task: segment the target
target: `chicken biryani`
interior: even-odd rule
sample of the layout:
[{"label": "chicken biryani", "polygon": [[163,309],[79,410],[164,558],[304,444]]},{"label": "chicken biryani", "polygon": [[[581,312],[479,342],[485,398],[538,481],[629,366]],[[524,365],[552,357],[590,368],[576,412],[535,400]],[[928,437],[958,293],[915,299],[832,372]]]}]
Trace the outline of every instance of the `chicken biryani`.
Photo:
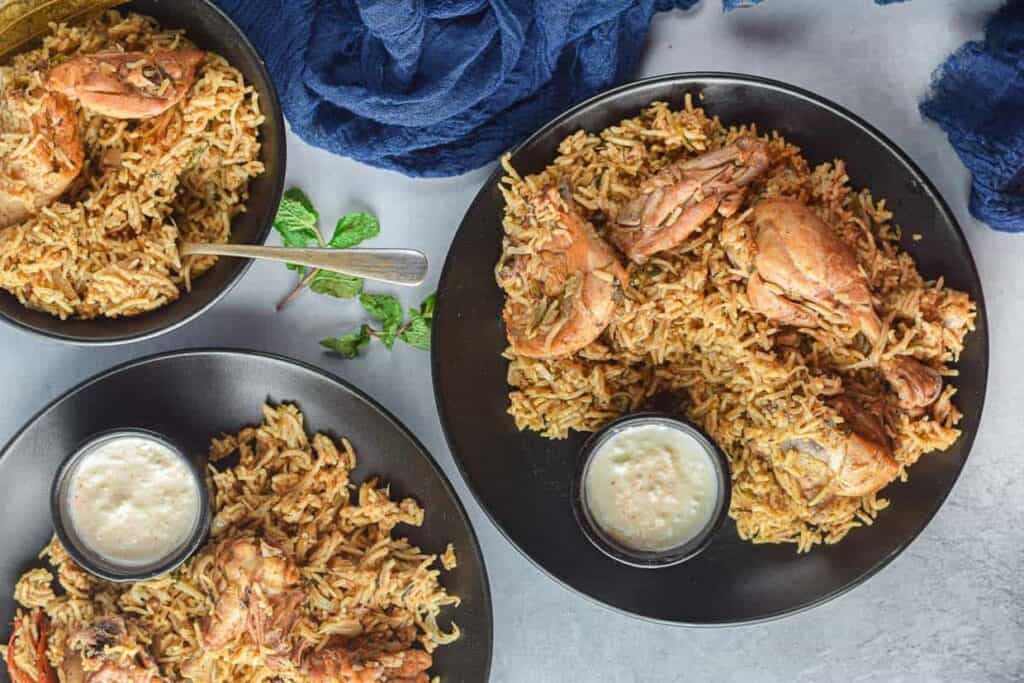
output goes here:
[{"label": "chicken biryani", "polygon": [[250,179],[262,173],[258,129],[263,120],[256,92],[222,56],[197,49],[180,30],[163,30],[151,17],[110,11],[78,25],[56,24],[38,48],[18,55],[0,70],[0,287],[15,295],[23,305],[64,318],[120,317],[150,311],[177,299],[217,259],[207,256],[180,257],[179,248],[183,242],[227,242],[233,218],[245,209]]},{"label": "chicken biryani", "polygon": [[357,485],[349,479],[357,458],[348,440],[335,441],[323,434],[308,436],[297,407],[264,405],[262,425],[212,439],[209,451],[215,516],[207,545],[180,568],[160,578],[134,583],[109,583],[79,569],[56,538],[41,552],[48,566],[29,570],[17,583],[14,596],[20,606],[5,656],[12,683],[127,683],[267,681],[329,683],[428,683],[433,650],[460,637],[457,625],[439,626],[442,610],[460,602],[439,583],[440,572],[457,566],[451,544],[441,555],[428,554],[393,532],[397,524],[422,525],[425,512],[414,499],[392,500],[387,486],[374,478]]},{"label": "chicken biryani", "polygon": [[867,189],[852,188],[841,158],[812,168],[797,147],[752,125],[727,127],[688,100],[680,111],[660,102],[600,133],[577,132],[561,141],[556,159],[539,174],[522,176],[505,159],[503,252],[494,272],[504,295],[510,412],[518,426],[557,440],[572,431],[593,432],[622,414],[668,404],[699,425],[728,454],[732,478],[731,514],[741,538],[757,543],[794,543],[800,552],[841,540],[852,528],[870,524],[889,502],[879,494],[891,482],[907,479],[910,467],[924,454],[948,448],[959,436],[954,386],[947,382],[975,320],[975,305],[966,294],[921,276],[911,256],[899,248],[900,232],[886,206]]}]

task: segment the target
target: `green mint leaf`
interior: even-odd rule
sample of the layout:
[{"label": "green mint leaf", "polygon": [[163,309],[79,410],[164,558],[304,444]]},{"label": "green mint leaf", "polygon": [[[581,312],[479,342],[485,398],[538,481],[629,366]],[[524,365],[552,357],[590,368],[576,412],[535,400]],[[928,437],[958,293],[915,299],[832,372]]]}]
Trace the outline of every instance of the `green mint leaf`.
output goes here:
[{"label": "green mint leaf", "polygon": [[355,247],[364,241],[377,236],[380,231],[379,221],[371,214],[360,212],[347,215],[339,219],[333,235],[328,243],[329,247],[341,249]]},{"label": "green mint leaf", "polygon": [[362,291],[363,279],[335,272],[321,269],[315,272],[309,283],[310,289],[314,292],[339,298],[354,298]]},{"label": "green mint leaf", "polygon": [[403,320],[401,305],[396,297],[389,295],[382,295],[362,294],[359,298],[360,302],[368,313],[382,323],[382,328],[377,335],[381,341],[388,349],[392,348],[397,337]]},{"label": "green mint leaf", "polygon": [[[319,234],[316,227],[319,216],[306,195],[300,189],[294,188],[287,191],[283,196],[273,223],[273,227],[280,235],[284,246],[292,248],[304,248],[310,245],[318,243]],[[305,273],[305,267],[295,264],[287,264],[288,268],[301,273]]]},{"label": "green mint leaf", "polygon": [[421,304],[419,310],[410,309],[408,313],[409,321],[400,334],[399,339],[419,349],[430,350],[432,323],[436,301],[436,292],[427,297]]},{"label": "green mint leaf", "polygon": [[430,350],[431,338],[431,325],[429,320],[421,315],[421,312],[411,308],[409,312],[410,320],[399,336],[402,341],[414,347],[424,350]]},{"label": "green mint leaf", "polygon": [[400,324],[402,320],[402,312],[400,303],[396,297],[389,295],[362,294],[360,297],[360,302],[368,313],[385,324]]},{"label": "green mint leaf", "polygon": [[315,226],[320,216],[312,206],[307,196],[300,189],[294,188],[287,191],[283,196],[274,220],[274,227],[281,235],[282,239],[287,246],[296,247],[305,247],[311,242],[317,242],[318,234]]},{"label": "green mint leaf", "polygon": [[432,321],[436,304],[436,292],[429,295],[421,304],[420,311],[421,315],[429,321]]},{"label": "green mint leaf", "polygon": [[360,349],[368,344],[370,340],[369,328],[367,325],[363,325],[358,333],[344,335],[337,337],[324,339],[320,341],[321,346],[333,351],[346,358],[353,358],[357,356]]},{"label": "green mint leaf", "polygon": [[305,193],[300,188],[291,188],[284,193],[283,198],[288,200],[297,202],[309,213],[313,214],[315,223],[319,218],[319,214],[314,207],[311,201]]}]

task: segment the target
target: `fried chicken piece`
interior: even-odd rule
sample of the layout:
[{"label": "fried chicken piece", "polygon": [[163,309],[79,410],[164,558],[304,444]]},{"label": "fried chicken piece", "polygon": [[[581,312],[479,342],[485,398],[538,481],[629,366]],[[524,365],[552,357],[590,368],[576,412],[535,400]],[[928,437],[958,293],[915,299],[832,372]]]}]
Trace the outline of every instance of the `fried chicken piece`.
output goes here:
[{"label": "fried chicken piece", "polygon": [[428,683],[429,678],[427,672],[433,662],[430,654],[421,650],[410,649],[399,652],[369,656],[358,651],[351,651],[340,648],[328,648],[312,654],[304,661],[303,674],[309,683]]},{"label": "fried chicken piece", "polygon": [[[874,345],[882,335],[882,324],[874,309],[866,275],[860,267],[854,253],[815,212],[805,205],[792,199],[771,199],[759,203],[753,213],[754,244],[753,269],[747,284],[747,296],[752,307],[773,321],[798,327],[816,327],[820,325],[822,312],[857,327]],[[897,395],[899,406],[913,416],[921,414],[941,395],[942,379],[937,372],[915,359],[902,357],[880,363],[879,369]],[[745,254],[742,238],[727,232],[730,259],[741,260]]]},{"label": "fried chicken piece", "polygon": [[[833,484],[831,493],[844,497],[861,497],[878,491],[890,483],[899,474],[899,464],[894,458],[878,412],[869,412],[848,397],[838,396],[830,402],[850,429],[839,449],[830,448],[815,439],[805,438],[786,439],[782,443],[783,450],[794,450],[820,461],[828,466]],[[822,483],[810,467],[800,484],[813,498],[818,492]]]},{"label": "fried chicken piece", "polygon": [[[812,312],[816,309],[824,311],[860,329],[871,340],[877,339],[881,333],[881,322],[875,313],[866,275],[860,267],[853,250],[839,239],[832,228],[807,206],[795,200],[779,198],[762,201],[753,211],[754,238],[756,245],[754,265],[757,277],[748,282],[748,296],[755,307],[771,319],[787,324],[811,327],[818,325],[816,314],[811,321],[803,313],[797,314],[790,312],[796,310]],[[770,283],[778,288],[779,292],[764,293],[763,283]]]},{"label": "fried chicken piece", "polygon": [[79,101],[83,107],[102,115],[122,119],[141,119],[159,115],[176,105],[185,95],[194,82],[197,69],[205,53],[194,49],[158,50],[151,53],[137,52],[105,52],[77,57],[51,68],[47,82],[49,88]]},{"label": "fried chicken piece", "polygon": [[538,213],[553,212],[558,218],[558,229],[536,254],[516,256],[499,278],[527,278],[527,287],[537,290],[539,302],[524,302],[507,297],[503,312],[508,340],[515,354],[533,358],[556,358],[571,355],[597,339],[612,320],[620,287],[625,285],[626,274],[614,251],[578,213],[566,191],[564,199],[554,186],[547,188],[535,201]]},{"label": "fried chicken piece", "polygon": [[272,668],[291,655],[289,636],[300,613],[305,594],[297,567],[277,548],[265,542],[252,539],[234,539],[221,542],[215,550],[214,561],[223,574],[220,596],[211,615],[203,621],[204,645],[216,649],[222,648],[247,633],[261,653],[267,665]]},{"label": "fried chicken piece", "polygon": [[[66,683],[163,683],[166,679],[161,675],[153,659],[144,648],[134,641],[128,632],[124,621],[120,617],[106,616],[98,619],[88,626],[74,633],[69,639],[67,652],[61,665],[62,680]],[[136,652],[131,658],[110,651],[114,648]]]},{"label": "fried chicken piece", "polygon": [[883,425],[880,403],[876,400],[872,406],[864,407],[849,397],[841,395],[833,398],[829,404],[837,411],[851,431],[847,438],[846,461],[840,472],[839,482],[841,495],[861,496],[878,491],[898,476],[899,464],[892,455],[891,445]]},{"label": "fried chicken piece", "polygon": [[816,327],[820,323],[817,313],[806,306],[798,303],[786,297],[782,292],[778,291],[778,286],[765,282],[758,273],[753,273],[748,279],[747,293],[748,299],[752,307],[770,319],[785,325],[789,325],[797,327]]},{"label": "fried chicken piece", "polygon": [[942,377],[936,370],[911,357],[902,356],[881,362],[881,369],[886,379],[897,395],[900,407],[913,416],[920,415],[937,400],[942,391]]},{"label": "fried chicken piece", "polygon": [[58,93],[45,93],[38,109],[22,94],[16,94],[8,90],[0,98],[0,134],[22,136],[30,143],[18,153],[0,161],[0,228],[21,223],[61,196],[80,173],[84,162],[84,149],[79,133],[73,105],[66,97]]},{"label": "fried chicken piece", "polygon": [[771,164],[765,143],[755,138],[740,138],[731,144],[698,157],[669,164],[641,185],[636,196],[619,211],[610,234],[612,242],[632,260],[641,264],[654,254],[677,247],[715,213],[727,217],[733,215],[740,207],[748,185],[762,175]]}]

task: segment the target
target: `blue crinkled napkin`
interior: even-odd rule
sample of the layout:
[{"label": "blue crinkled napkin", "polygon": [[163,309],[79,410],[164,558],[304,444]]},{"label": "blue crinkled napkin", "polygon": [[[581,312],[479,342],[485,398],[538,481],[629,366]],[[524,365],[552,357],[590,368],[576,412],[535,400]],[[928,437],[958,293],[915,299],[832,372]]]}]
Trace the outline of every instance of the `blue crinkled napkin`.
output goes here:
[{"label": "blue crinkled napkin", "polygon": [[961,47],[938,68],[934,76],[931,91],[921,105],[921,112],[939,124],[973,177],[969,207],[973,215],[998,230],[1024,233],[1024,1],[1012,0],[991,18],[986,27],[985,40],[968,42]]},{"label": "blue crinkled napkin", "polygon": [[[216,0],[250,37],[267,62],[292,129],[307,142],[363,162],[417,176],[442,176],[460,174],[488,163],[567,107],[634,76],[654,12],[693,7],[699,0]],[[725,11],[762,0],[721,0]],[[881,4],[898,0],[875,0]]]},{"label": "blue crinkled napkin", "polygon": [[447,176],[465,172],[490,162],[545,121],[573,104],[628,78],[636,69],[653,12],[693,6],[693,0],[216,0],[256,44],[269,67],[291,127],[305,141],[371,165],[392,169],[414,176]]}]

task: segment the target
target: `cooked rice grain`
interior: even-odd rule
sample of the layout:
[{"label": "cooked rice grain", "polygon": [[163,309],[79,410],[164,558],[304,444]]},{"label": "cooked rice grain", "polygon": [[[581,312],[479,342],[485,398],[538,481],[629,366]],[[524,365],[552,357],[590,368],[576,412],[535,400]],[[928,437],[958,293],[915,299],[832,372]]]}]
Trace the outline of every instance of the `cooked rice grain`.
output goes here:
[{"label": "cooked rice grain", "polygon": [[[135,121],[113,119],[78,108],[78,123],[87,156],[80,176],[62,198],[23,223],[0,230],[0,287],[14,294],[23,305],[63,318],[119,317],[143,313],[173,301],[217,261],[215,257],[199,256],[181,259],[178,248],[183,241],[227,242],[233,218],[245,210],[250,179],[265,171],[259,157],[258,129],[263,120],[256,92],[244,82],[241,73],[216,54],[207,52],[191,89],[180,103],[157,117]],[[57,25],[39,48],[17,56],[3,71],[3,98],[17,91],[39,100],[49,66],[79,55],[113,50],[140,51],[193,47],[181,31],[162,30],[150,17],[109,11],[80,25]],[[0,160],[16,155],[26,136],[0,136]],[[0,182],[19,182],[5,175],[6,166],[0,162]]]},{"label": "cooked rice grain", "polygon": [[[730,511],[742,538],[758,543],[795,543],[799,551],[841,540],[850,529],[869,524],[889,503],[882,497],[806,499],[795,478],[816,465],[781,449],[782,438],[800,435],[835,444],[840,420],[824,400],[841,392],[880,396],[886,389],[876,369],[879,360],[908,354],[952,374],[966,334],[974,327],[975,307],[966,294],[921,278],[911,257],[898,249],[899,231],[883,201],[875,201],[868,190],[852,190],[841,159],[812,169],[796,147],[774,134],[760,136],[769,144],[773,167],[745,199],[747,208],[763,197],[785,195],[809,203],[856,251],[888,328],[884,343],[873,349],[851,328],[827,322],[822,329],[796,331],[773,324],[751,310],[745,294],[745,276],[730,263],[722,246],[733,230],[745,228],[749,210],[727,219],[715,216],[679,248],[656,256],[643,266],[628,264],[630,283],[615,318],[602,337],[570,358],[551,360],[522,359],[507,348],[510,412],[519,428],[536,431],[550,438],[565,438],[570,430],[595,431],[619,415],[643,408],[661,394],[685,398],[685,412],[729,454],[734,489]],[[672,161],[722,147],[741,135],[757,135],[755,127],[727,128],[691,104],[679,112],[657,102],[639,114],[595,135],[580,131],[561,141],[556,159],[538,175],[520,176],[505,158],[501,190],[505,198],[504,255],[495,272],[508,300],[533,301],[534,294],[521,286],[525,278],[503,277],[502,266],[511,254],[533,253],[557,229],[551,216],[537,215],[530,204],[541,189],[567,178],[584,215],[599,227],[615,216],[644,178]],[[891,409],[884,417],[905,480],[907,468],[925,453],[947,448],[958,438],[960,413],[951,401],[955,389],[949,384],[928,414],[915,418]]]},{"label": "cooked rice grain", "polygon": [[[208,544],[177,571],[153,580],[121,585],[96,579],[76,566],[55,537],[43,552],[56,577],[48,569],[36,568],[21,576],[14,593],[22,608],[42,609],[50,621],[49,660],[55,667],[62,661],[68,636],[101,615],[116,614],[125,617],[130,634],[150,651],[168,680],[182,680],[181,665],[193,658],[205,659],[216,681],[302,681],[294,667],[267,669],[250,639],[243,638],[222,650],[203,648],[200,623],[219,598],[213,549],[223,539],[258,537],[279,547],[298,566],[307,595],[293,636],[311,652],[338,638],[378,645],[379,651],[406,649],[416,643],[429,652],[460,637],[455,623],[443,628],[438,621],[446,607],[459,605],[459,597],[449,594],[439,582],[438,556],[426,553],[393,533],[396,524],[422,525],[424,511],[414,499],[391,500],[387,486],[375,479],[356,485],[349,479],[357,456],[346,439],[339,446],[326,434],[307,436],[300,411],[289,404],[263,407],[263,424],[213,439],[209,454],[212,465],[237,457],[237,464],[221,469],[211,467],[215,515]],[[17,657],[27,671],[35,672],[32,652],[18,647]],[[440,561],[446,568],[455,553],[449,545]],[[54,578],[63,591],[54,597],[51,585]]]}]

